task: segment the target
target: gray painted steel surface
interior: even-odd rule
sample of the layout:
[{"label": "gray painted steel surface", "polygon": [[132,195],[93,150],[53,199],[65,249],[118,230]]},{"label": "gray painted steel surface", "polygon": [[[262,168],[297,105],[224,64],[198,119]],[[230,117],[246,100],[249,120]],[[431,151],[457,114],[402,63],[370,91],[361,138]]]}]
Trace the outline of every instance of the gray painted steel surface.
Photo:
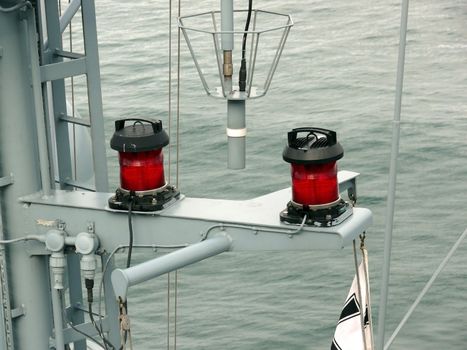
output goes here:
[{"label": "gray painted steel surface", "polygon": [[[59,19],[57,0],[48,0],[37,4],[42,15],[36,16],[42,21],[39,34],[40,50],[37,46],[33,11],[31,7],[6,13],[0,11],[0,80],[8,83],[8,89],[0,88],[0,199],[2,235],[6,240],[32,235],[43,235],[59,222],[66,224],[66,235],[73,237],[88,230],[91,222],[100,241],[100,252],[104,261],[108,252],[126,243],[128,239],[128,213],[108,209],[107,177],[94,5],[92,0],[82,2],[85,56],[63,52],[61,33],[68,18]],[[190,198],[184,197],[162,211],[151,213],[134,213],[135,245],[191,245],[185,250],[177,251],[158,261],[156,265],[176,257],[175,262],[163,266],[158,274],[225,250],[291,250],[338,249],[349,244],[371,224],[371,212],[363,208],[355,208],[352,216],[339,225],[331,227],[304,227],[280,223],[279,215],[291,197],[290,188],[256,198],[242,201]],[[64,306],[57,292],[51,292],[49,266],[50,251],[40,241],[4,245],[6,258],[1,267],[7,269],[8,289],[0,293],[3,303],[11,304],[12,312],[3,306],[0,330],[5,336],[5,341],[0,342],[0,350],[8,350],[8,340],[15,341],[14,349],[46,349],[51,346],[75,342],[75,349],[85,349],[83,337],[63,324],[61,310]],[[83,73],[87,74],[96,189],[101,192],[51,190],[52,147],[57,147],[60,188],[67,188],[73,176],[68,133],[67,111],[64,78]],[[90,323],[84,323],[81,291],[81,274],[77,255],[68,251],[68,281],[71,305],[67,314],[80,329],[93,335],[97,332]],[[103,327],[112,343],[119,344],[118,306],[110,282],[110,274],[114,266],[112,260],[104,277],[106,316],[103,320]],[[231,119],[227,128],[234,130],[244,130],[245,101],[241,99],[229,101]],[[234,141],[243,141],[232,148],[232,163],[239,168],[244,162],[244,138],[237,135]],[[355,192],[355,173],[339,172],[341,191]],[[78,4],[75,0],[67,16],[75,12]],[[54,128],[49,124],[43,126],[45,112],[47,124],[52,121]],[[0,0],[0,6],[5,7],[8,1]],[[38,51],[44,66],[39,67]],[[64,57],[70,58],[72,63],[63,62]],[[141,265],[130,271],[140,271]],[[56,138],[50,135],[55,128]],[[73,245],[73,239],[69,239],[67,244]],[[11,323],[12,332],[7,331]]]},{"label": "gray painted steel surface", "polygon": [[[246,133],[245,100],[227,100],[227,124],[228,146],[228,169],[241,169],[245,168],[246,146],[246,136],[238,136]],[[240,135],[231,136],[233,131],[238,131]]]},{"label": "gray painted steel surface", "polygon": [[[0,91],[0,174],[4,175],[12,173],[15,179],[14,183],[1,189],[0,195],[4,236],[8,239],[20,237],[35,231],[34,221],[28,220],[24,210],[28,210],[17,199],[25,194],[39,191],[41,186],[34,106],[31,85],[32,76],[28,66],[30,62],[26,48],[27,40],[19,15],[17,11],[9,13],[0,13],[0,45],[3,49],[3,54],[0,60],[0,77],[2,84]],[[23,243],[6,246],[7,267],[12,309],[24,306],[24,314],[13,319],[13,329],[15,349],[48,349],[52,323],[46,256],[30,256],[24,248]],[[7,6],[5,1],[0,1],[0,5]],[[32,16],[27,16],[28,20],[33,20]],[[7,89],[3,82],[8,82]],[[37,50],[37,46],[30,49]]]}]

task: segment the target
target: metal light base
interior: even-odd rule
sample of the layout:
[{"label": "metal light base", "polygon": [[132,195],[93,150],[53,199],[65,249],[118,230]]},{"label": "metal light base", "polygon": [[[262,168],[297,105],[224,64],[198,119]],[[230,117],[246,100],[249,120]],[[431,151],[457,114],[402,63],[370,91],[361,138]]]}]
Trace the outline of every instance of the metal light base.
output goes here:
[{"label": "metal light base", "polygon": [[111,209],[128,211],[131,203],[132,210],[135,211],[149,212],[161,210],[169,206],[180,198],[180,192],[175,187],[168,185],[159,190],[141,192],[129,191],[119,188],[116,191],[115,196],[112,196],[108,201],[109,206]]},{"label": "metal light base", "polygon": [[338,225],[351,216],[353,212],[352,207],[349,203],[339,198],[336,202],[331,203],[327,205],[311,206],[302,205],[291,201],[287,204],[287,208],[280,213],[280,221],[291,224],[302,224],[304,216],[308,216],[305,222],[305,225],[321,227],[329,227]]}]

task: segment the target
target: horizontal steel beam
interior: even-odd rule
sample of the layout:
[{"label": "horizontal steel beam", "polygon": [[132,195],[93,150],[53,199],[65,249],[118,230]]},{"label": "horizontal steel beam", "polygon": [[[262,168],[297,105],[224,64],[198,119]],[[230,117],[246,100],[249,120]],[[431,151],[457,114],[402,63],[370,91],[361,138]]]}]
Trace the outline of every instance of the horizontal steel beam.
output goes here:
[{"label": "horizontal steel beam", "polygon": [[[183,197],[167,208],[157,212],[134,212],[132,217],[135,236],[134,244],[181,245],[192,244],[221,232],[225,232],[234,239],[231,250],[244,251],[263,251],[340,249],[348,245],[371,225],[372,215],[370,210],[358,207],[353,208],[353,214],[338,225],[329,227],[305,226],[301,228],[297,225],[283,224],[278,216],[291,198],[291,190],[289,188],[248,200],[228,200],[193,198]],[[94,222],[101,247],[109,251],[128,241],[128,212],[108,209],[108,199],[114,194],[76,191],[55,191],[52,195],[47,197],[37,194],[21,198],[23,202],[30,205],[26,206],[24,215],[28,215],[32,222],[45,222],[58,219],[65,221],[68,233],[73,236],[86,229],[88,221]],[[345,181],[350,181],[356,177],[356,173],[346,172]],[[42,229],[37,226],[36,231]]]},{"label": "horizontal steel beam", "polygon": [[61,115],[59,119],[69,123],[85,126],[86,127],[90,127],[91,125],[90,121],[85,119],[74,117],[67,116]]},{"label": "horizontal steel beam", "polygon": [[87,73],[86,62],[86,58],[85,57],[81,58],[75,59],[68,61],[44,65],[40,67],[41,78],[41,82],[52,81],[74,76],[86,74]]},{"label": "horizontal steel beam", "polygon": [[56,49],[55,51],[55,55],[60,57],[72,59],[77,59],[85,57],[85,55],[80,53],[67,51]]}]

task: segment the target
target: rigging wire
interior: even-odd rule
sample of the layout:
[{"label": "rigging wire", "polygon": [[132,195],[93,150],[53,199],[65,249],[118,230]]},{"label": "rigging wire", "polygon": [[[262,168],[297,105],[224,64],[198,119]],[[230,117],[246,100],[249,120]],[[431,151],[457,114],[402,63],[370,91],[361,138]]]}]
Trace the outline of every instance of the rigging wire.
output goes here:
[{"label": "rigging wire", "polygon": [[360,249],[362,254],[362,258],[364,263],[364,275],[366,283],[365,284],[367,298],[368,310],[368,317],[370,330],[370,341],[371,349],[375,349],[374,341],[373,330],[372,307],[370,285],[369,281],[370,281],[369,277],[368,264],[368,251],[366,247],[365,242],[366,232],[364,231],[360,236]]},{"label": "rigging wire", "polygon": [[[169,138],[173,135],[171,134],[172,114],[172,0],[169,0],[169,13],[168,42],[169,49],[168,50],[168,63],[169,67],[168,82],[168,124]],[[171,183],[171,152],[172,146],[169,142],[168,149],[168,182]]]},{"label": "rigging wire", "polygon": [[[113,261],[113,257],[118,251],[123,249],[128,248],[128,245],[118,245],[113,251],[109,253],[105,261],[102,265],[102,278],[99,284],[98,299],[98,308],[99,324],[102,335],[104,333],[103,326],[102,301],[103,292],[104,286],[104,282],[107,271],[111,261]],[[177,249],[184,248],[188,246],[188,244],[172,245],[158,245],[154,244],[150,245],[147,244],[143,245],[135,245],[134,243],[133,248],[149,248],[154,250],[157,249]]]},{"label": "rigging wire", "polygon": [[[181,79],[180,81],[181,65],[181,30],[179,26],[177,26],[177,81],[176,104],[176,177],[176,187],[179,188],[179,175],[180,169],[179,165],[180,159],[180,87]],[[174,300],[174,350],[176,350],[177,346],[177,314],[178,300],[178,270],[175,271]],[[177,15],[179,19],[181,16],[181,0],[178,0],[177,7]],[[170,68],[170,75],[172,74],[172,70]],[[170,0],[170,7],[173,2]],[[171,34],[169,36],[171,39]],[[172,14],[172,11],[169,12]]]},{"label": "rigging wire", "polygon": [[170,272],[168,273],[167,274],[167,350],[171,349],[170,348],[170,298],[170,276],[171,276]]},{"label": "rigging wire", "polygon": [[177,346],[177,317],[178,297],[178,270],[175,270],[175,278],[174,293],[175,297],[174,302],[175,306],[174,304],[174,350],[176,350]]},{"label": "rigging wire", "polygon": [[391,345],[397,336],[400,331],[403,327],[423,298],[447,264],[459,247],[460,245],[467,235],[467,228],[460,236],[451,248],[448,253],[428,281],[413,303],[388,340],[384,345],[384,350],[388,350]]},{"label": "rigging wire", "polygon": [[[179,171],[180,149],[180,74],[181,60],[180,56],[181,46],[181,30],[178,26],[177,45],[177,104],[176,111],[177,109],[176,126],[176,187],[179,188]],[[181,0],[178,0],[178,18],[182,17],[181,16]]]},{"label": "rigging wire", "polygon": [[354,238],[353,243],[353,252],[355,269],[356,273],[357,287],[357,299],[360,306],[360,311],[359,313],[361,328],[362,337],[364,349],[367,349],[367,342],[365,328],[364,330],[365,323],[364,319],[365,317],[364,315],[366,307],[363,302],[362,292],[362,288],[361,284],[359,266],[357,259],[356,243]]}]

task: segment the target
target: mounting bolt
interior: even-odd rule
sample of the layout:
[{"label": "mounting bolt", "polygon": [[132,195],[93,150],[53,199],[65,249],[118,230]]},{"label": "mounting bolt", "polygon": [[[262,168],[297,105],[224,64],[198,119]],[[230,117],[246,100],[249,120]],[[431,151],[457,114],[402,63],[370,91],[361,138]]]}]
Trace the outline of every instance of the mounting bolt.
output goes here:
[{"label": "mounting bolt", "polygon": [[95,233],[95,226],[94,222],[88,222],[87,227],[88,233],[93,234]]},{"label": "mounting bolt", "polygon": [[63,231],[63,229],[64,231],[66,227],[66,223],[63,221],[59,219],[57,219],[57,227],[58,229]]}]

